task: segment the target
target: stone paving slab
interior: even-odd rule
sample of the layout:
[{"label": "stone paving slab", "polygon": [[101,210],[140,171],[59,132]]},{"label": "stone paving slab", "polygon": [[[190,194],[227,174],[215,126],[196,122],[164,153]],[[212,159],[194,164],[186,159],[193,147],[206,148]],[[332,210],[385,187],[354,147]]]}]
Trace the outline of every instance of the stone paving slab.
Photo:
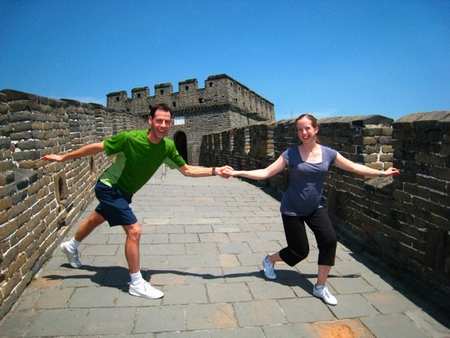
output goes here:
[{"label": "stone paving slab", "polygon": [[[277,281],[266,281],[260,268],[263,256],[282,248],[286,242],[279,212],[279,202],[252,185],[236,179],[225,180],[219,177],[185,178],[176,171],[167,171],[164,176],[160,171],[134,197],[133,207],[143,226],[141,249],[142,276],[166,293],[164,299],[150,300],[131,296],[127,293],[129,276],[124,251],[125,234],[121,227],[100,226],[80,247],[83,266],[79,269],[72,269],[67,263],[64,255],[58,250],[39,272],[12,309],[0,323],[0,337],[86,337],[217,338],[365,337],[450,337],[449,316],[439,312],[423,300],[417,304],[386,272],[372,270],[359,255],[338,243],[336,265],[331,272],[328,284],[340,303],[332,308],[311,295],[317,272],[317,246],[313,235],[309,230],[310,256],[293,268],[281,262],[277,267]],[[83,213],[84,217],[96,207],[94,202]],[[76,227],[72,227],[68,236],[73,235]]]}]

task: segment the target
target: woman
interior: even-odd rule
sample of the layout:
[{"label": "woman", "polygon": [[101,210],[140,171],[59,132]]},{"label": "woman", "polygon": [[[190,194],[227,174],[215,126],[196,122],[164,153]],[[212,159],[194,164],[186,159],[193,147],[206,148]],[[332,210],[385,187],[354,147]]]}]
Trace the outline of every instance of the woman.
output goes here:
[{"label": "woman", "polygon": [[281,261],[293,266],[306,258],[309,252],[309,247],[304,222],[310,227],[314,234],[319,248],[318,271],[317,282],[313,289],[313,295],[321,299],[328,304],[336,305],[337,301],[325,285],[330,269],[334,265],[337,241],[335,231],[329,218],[323,194],[323,187],[329,167],[333,164],[339,168],[356,174],[370,177],[399,175],[399,170],[391,167],[385,171],[378,170],[350,161],[334,150],[319,144],[317,135],[319,130],[316,117],[304,113],[295,120],[298,137],[302,145],[288,148],[276,161],[264,169],[245,171],[228,170],[226,173],[232,176],[238,176],[258,180],[263,180],[271,177],[282,171],[287,164],[289,168],[289,185],[283,196],[280,208],[287,242],[288,246],[277,253],[265,257],[263,261],[263,268],[266,278],[275,280],[276,276],[274,268],[275,263]]}]

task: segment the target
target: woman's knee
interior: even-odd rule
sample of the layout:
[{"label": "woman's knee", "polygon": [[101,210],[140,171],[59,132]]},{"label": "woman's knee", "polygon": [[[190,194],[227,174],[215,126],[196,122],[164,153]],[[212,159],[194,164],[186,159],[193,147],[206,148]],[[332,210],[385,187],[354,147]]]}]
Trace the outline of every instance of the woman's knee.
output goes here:
[{"label": "woman's knee", "polygon": [[337,238],[335,234],[334,235],[328,236],[326,236],[328,237],[320,242],[322,243],[318,243],[319,250],[324,250],[335,251],[337,246]]},{"label": "woman's knee", "polygon": [[289,247],[289,248],[293,255],[297,258],[298,262],[299,262],[304,259],[309,255],[309,246],[304,246],[300,247]]}]

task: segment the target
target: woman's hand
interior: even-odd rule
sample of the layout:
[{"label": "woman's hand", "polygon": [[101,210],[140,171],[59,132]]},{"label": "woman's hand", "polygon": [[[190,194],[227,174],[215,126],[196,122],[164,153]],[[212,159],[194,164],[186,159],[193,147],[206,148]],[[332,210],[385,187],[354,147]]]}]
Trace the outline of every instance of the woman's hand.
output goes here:
[{"label": "woman's hand", "polygon": [[396,176],[400,175],[400,171],[397,169],[393,167],[391,167],[389,168],[383,172],[383,176]]}]

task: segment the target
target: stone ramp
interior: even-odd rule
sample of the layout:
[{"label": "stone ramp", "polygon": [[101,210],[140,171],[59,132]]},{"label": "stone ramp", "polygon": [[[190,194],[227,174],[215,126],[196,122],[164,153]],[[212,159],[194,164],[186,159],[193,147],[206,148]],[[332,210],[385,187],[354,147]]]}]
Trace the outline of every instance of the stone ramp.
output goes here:
[{"label": "stone ramp", "polygon": [[127,292],[128,273],[124,256],[124,233],[120,227],[101,226],[81,245],[83,268],[71,269],[60,252],[56,252],[36,277],[7,316],[0,323],[0,337],[150,337],[159,338],[180,337],[246,337],[288,338],[293,337],[450,337],[450,331],[443,320],[445,316],[435,316],[433,307],[405,294],[400,287],[383,272],[376,272],[364,264],[362,259],[342,245],[338,244],[336,264],[329,279],[329,287],[337,296],[339,303],[336,307],[327,306],[311,294],[317,270],[317,250],[313,236],[309,233],[311,251],[308,258],[294,268],[281,264],[277,266],[279,278],[275,281],[266,281],[261,272],[261,261],[265,254],[278,250],[286,244],[279,212],[279,202],[252,185],[236,179],[225,180],[219,177],[197,178],[185,178],[177,171],[162,169],[134,198],[133,207],[143,226],[144,233],[141,240],[141,261],[144,276],[166,293],[162,300],[147,300],[130,296]]}]

